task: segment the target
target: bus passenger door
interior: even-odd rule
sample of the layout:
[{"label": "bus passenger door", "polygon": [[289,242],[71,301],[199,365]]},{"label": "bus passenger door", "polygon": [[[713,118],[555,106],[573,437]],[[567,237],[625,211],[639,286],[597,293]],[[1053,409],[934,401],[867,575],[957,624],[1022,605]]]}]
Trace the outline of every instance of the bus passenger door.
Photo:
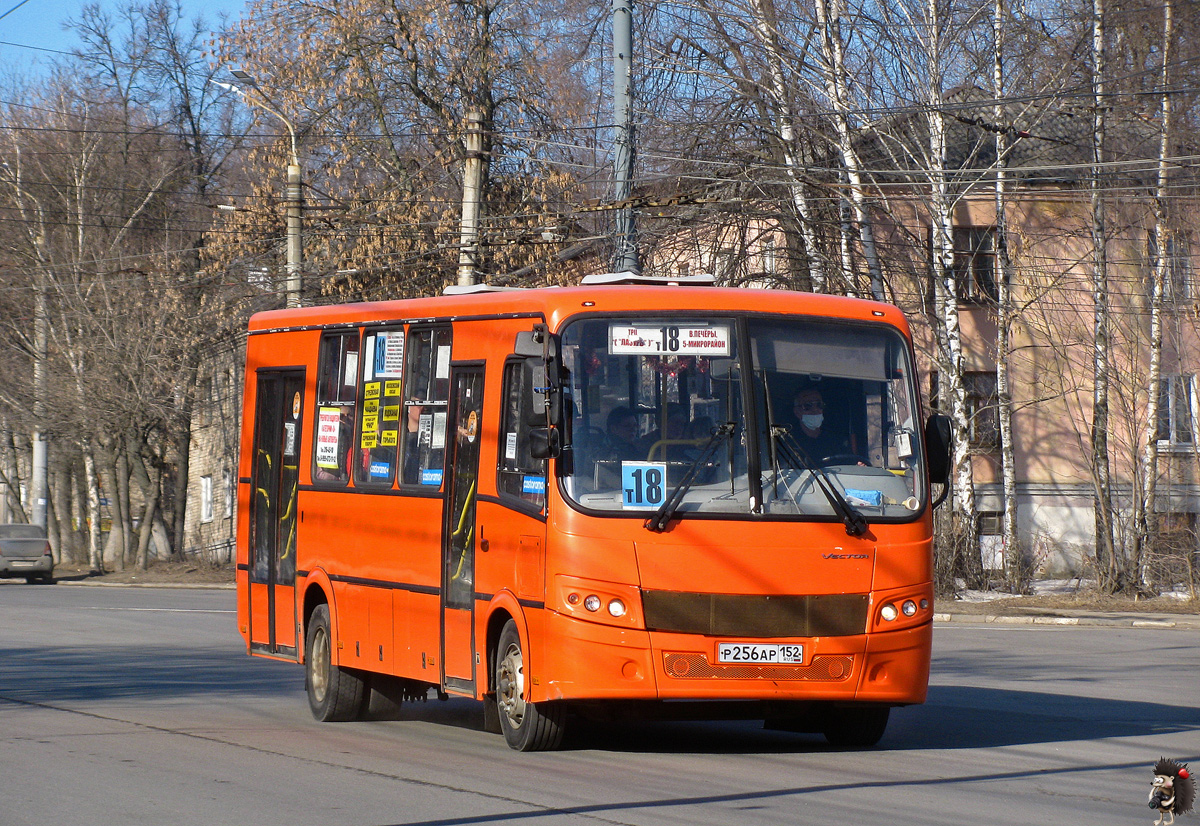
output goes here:
[{"label": "bus passenger door", "polygon": [[264,372],[258,373],[255,421],[250,538],[249,603],[251,649],[262,653],[293,658],[298,655],[295,604],[297,501],[304,380],[304,372]]},{"label": "bus passenger door", "polygon": [[442,542],[442,677],[445,688],[471,694],[475,688],[474,636],[474,587],[476,532],[476,504],[483,408],[483,370],[481,365],[454,367],[451,376],[450,417],[448,435],[452,453],[447,459],[450,472],[448,476]]}]

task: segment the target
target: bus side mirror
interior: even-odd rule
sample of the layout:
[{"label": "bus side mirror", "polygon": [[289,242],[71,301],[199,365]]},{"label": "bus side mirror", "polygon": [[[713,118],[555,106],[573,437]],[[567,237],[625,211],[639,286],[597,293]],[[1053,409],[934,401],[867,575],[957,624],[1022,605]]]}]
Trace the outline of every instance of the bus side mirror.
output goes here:
[{"label": "bus side mirror", "polygon": [[[524,418],[523,424],[527,427],[546,427],[548,423],[553,426],[559,424],[561,409],[561,395],[558,389],[548,381],[547,367],[540,357],[528,357],[522,361],[522,384],[526,397],[523,402]],[[546,417],[549,411],[549,423]]]},{"label": "bus side mirror", "polygon": [[928,473],[931,483],[946,485],[949,480],[951,469],[951,456],[953,440],[951,422],[948,416],[935,413],[927,420],[925,430],[925,444]]},{"label": "bus side mirror", "polygon": [[558,426],[561,418],[561,405],[559,343],[558,337],[552,334],[544,324],[537,324],[533,329],[518,332],[514,344],[514,354],[523,361],[522,383],[526,396],[522,406],[525,412],[525,426],[532,427]]},{"label": "bus side mirror", "polygon": [[540,358],[552,361],[557,360],[559,354],[557,337],[549,332],[545,325],[538,324],[531,330],[517,332],[514,348],[514,354],[519,357],[526,358]]},{"label": "bus side mirror", "polygon": [[545,459],[557,457],[561,454],[561,447],[558,428],[534,427],[528,431],[528,441],[531,457],[535,459]]}]

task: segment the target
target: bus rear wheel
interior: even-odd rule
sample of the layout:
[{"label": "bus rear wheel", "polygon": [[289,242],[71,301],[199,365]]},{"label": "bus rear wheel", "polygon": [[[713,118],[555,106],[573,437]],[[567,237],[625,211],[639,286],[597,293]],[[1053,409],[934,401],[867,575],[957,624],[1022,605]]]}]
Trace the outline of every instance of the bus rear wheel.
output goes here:
[{"label": "bus rear wheel", "polygon": [[884,735],[890,714],[890,708],[886,706],[836,707],[829,709],[828,715],[823,718],[822,731],[826,739],[832,746],[842,748],[865,748],[875,746]]},{"label": "bus rear wheel", "polygon": [[494,662],[494,688],[500,728],[509,747],[519,751],[554,750],[562,743],[565,711],[562,705],[554,702],[533,703],[528,701],[524,656],[518,630],[514,621],[508,620],[501,633]]},{"label": "bus rear wheel", "polygon": [[357,672],[333,664],[328,605],[321,604],[315,608],[310,619],[306,639],[305,659],[306,669],[306,690],[313,715],[320,722],[336,722],[356,719],[363,707],[364,681]]}]

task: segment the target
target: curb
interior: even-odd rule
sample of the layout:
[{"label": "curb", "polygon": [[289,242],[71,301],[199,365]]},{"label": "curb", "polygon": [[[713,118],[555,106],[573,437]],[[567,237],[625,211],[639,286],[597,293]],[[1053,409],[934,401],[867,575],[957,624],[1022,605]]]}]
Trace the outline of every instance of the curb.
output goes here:
[{"label": "curb", "polygon": [[228,590],[234,590],[236,586],[232,583],[228,584],[212,583],[177,583],[163,582],[159,583],[149,582],[113,582],[95,581],[87,579],[79,580],[56,580],[54,584],[61,586],[88,587],[121,588],[154,588],[177,589]]},{"label": "curb", "polygon": [[1086,616],[1036,616],[934,613],[934,623],[969,625],[1029,625],[1052,626],[1093,626],[1170,629],[1200,628],[1200,616],[1194,617],[1187,616],[1169,619],[1159,618],[1132,618],[1127,616],[1109,617],[1092,615]]}]

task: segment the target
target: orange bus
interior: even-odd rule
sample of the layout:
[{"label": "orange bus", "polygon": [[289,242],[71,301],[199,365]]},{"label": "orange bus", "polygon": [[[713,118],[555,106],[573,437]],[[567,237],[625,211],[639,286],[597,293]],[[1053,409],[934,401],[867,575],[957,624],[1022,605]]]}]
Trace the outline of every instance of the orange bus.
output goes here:
[{"label": "orange bus", "polygon": [[450,290],[438,297],[263,312],[249,321],[238,503],[238,623],[250,654],[304,663],[311,712],[322,721],[355,719],[407,699],[456,695],[483,700],[485,726],[519,750],[555,749],[571,716],[598,711],[765,720],[771,728],[822,733],[834,745],[873,745],[883,734],[891,707],[922,702],[927,692],[933,612],[931,482],[946,484],[949,423],[934,416],[923,426],[909,326],[894,306],[848,298],[780,291],[621,283],[632,278],[592,276],[575,288]]}]

